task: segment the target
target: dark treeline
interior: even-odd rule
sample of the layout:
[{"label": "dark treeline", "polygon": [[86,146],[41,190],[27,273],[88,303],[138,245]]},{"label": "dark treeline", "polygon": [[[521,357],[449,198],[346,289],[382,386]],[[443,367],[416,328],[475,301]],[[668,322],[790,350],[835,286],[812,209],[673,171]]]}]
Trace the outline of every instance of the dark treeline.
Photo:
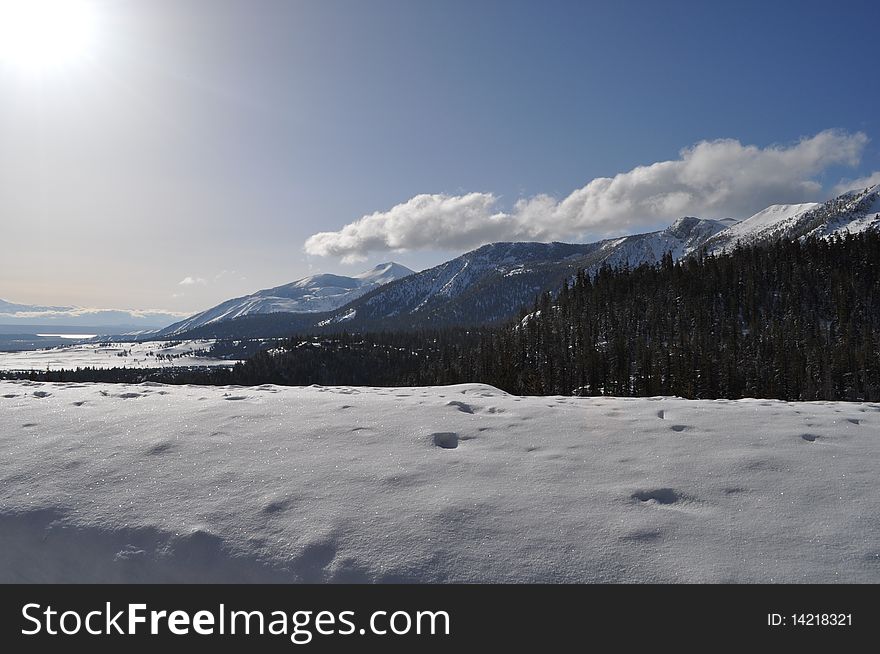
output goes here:
[{"label": "dark treeline", "polygon": [[600,270],[593,279],[582,274],[554,300],[545,295],[517,327],[494,334],[477,364],[500,385],[527,394],[679,395],[690,398],[761,397],[795,400],[835,399],[880,401],[880,303],[880,235],[874,233],[827,241],[779,241],[771,246],[742,248],[721,256],[690,258],[676,264],[668,254],[659,266],[642,266],[633,270]]},{"label": "dark treeline", "polygon": [[489,332],[449,329],[412,332],[386,332],[362,335],[345,333],[305,339],[293,338],[278,348],[262,352],[231,369],[229,383],[248,385],[267,383],[298,385],[417,386],[458,383],[471,375],[466,360],[470,351],[478,350],[487,340]]},{"label": "dark treeline", "polygon": [[[312,385],[409,386],[457,383],[467,374],[460,358],[468,351],[478,349],[489,333],[478,330],[443,329],[411,332],[383,332],[360,335],[344,333],[303,338],[273,339],[270,347],[233,366],[195,367],[131,368],[120,366],[106,369],[86,367],[69,370],[0,372],[0,378],[58,382],[103,382],[138,383],[149,381],[173,384],[240,385],[256,385],[268,383],[287,385]],[[233,358],[252,347],[244,341],[245,351],[237,341],[220,340],[206,354],[222,358]]]},{"label": "dark treeline", "polygon": [[545,294],[513,324],[493,329],[327,336],[291,339],[230,369],[159,371],[125,370],[28,374],[30,379],[51,379],[59,374],[69,381],[137,381],[145,379],[183,383],[264,384],[428,385],[480,381],[517,394],[604,395],[678,395],[689,398],[762,397],[795,400],[880,400],[880,234],[870,233],[831,240],[781,241],[769,246],[740,248],[720,256],[695,256],[676,263],[668,254],[659,265],[625,269],[602,268],[593,276],[582,272],[554,296]]}]

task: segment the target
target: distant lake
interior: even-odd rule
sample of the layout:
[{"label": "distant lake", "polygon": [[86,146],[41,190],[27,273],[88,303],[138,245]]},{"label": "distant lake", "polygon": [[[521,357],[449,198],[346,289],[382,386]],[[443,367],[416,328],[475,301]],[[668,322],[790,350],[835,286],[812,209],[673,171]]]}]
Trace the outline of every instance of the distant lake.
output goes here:
[{"label": "distant lake", "polygon": [[38,333],[37,336],[42,337],[60,338],[64,339],[79,340],[93,338],[98,334],[66,334],[44,333]]}]

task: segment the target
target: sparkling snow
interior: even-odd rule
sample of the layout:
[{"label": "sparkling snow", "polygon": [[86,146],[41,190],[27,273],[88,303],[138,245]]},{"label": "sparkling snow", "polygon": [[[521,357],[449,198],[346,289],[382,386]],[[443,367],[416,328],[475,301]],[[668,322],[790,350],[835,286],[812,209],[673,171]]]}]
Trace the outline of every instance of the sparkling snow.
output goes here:
[{"label": "sparkling snow", "polygon": [[371,581],[470,582],[880,582],[880,403],[798,403],[762,400],[690,401],[673,398],[520,398],[477,384],[433,388],[231,387],[33,383],[0,381],[0,581]]}]

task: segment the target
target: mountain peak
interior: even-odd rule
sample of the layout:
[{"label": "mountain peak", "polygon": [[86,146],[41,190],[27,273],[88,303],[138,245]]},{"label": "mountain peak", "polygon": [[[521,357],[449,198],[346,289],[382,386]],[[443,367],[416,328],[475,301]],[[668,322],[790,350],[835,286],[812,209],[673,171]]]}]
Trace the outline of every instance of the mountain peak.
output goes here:
[{"label": "mountain peak", "polygon": [[402,273],[411,274],[415,272],[403,265],[396,262],[391,261],[389,262],[379,263],[369,270],[354,276],[358,278],[375,273],[384,273],[394,271]]},{"label": "mountain peak", "polygon": [[686,242],[698,239],[702,241],[725,228],[729,224],[722,221],[686,216],[678,219],[668,228],[662,232],[663,234]]},{"label": "mountain peak", "polygon": [[838,198],[849,198],[868,195],[880,192],[880,183],[865,187],[858,187],[852,188],[842,193]]},{"label": "mountain peak", "polygon": [[355,279],[376,284],[383,284],[404,277],[411,275],[414,271],[402,265],[395,262],[386,262],[377,265],[370,269],[354,276]]}]

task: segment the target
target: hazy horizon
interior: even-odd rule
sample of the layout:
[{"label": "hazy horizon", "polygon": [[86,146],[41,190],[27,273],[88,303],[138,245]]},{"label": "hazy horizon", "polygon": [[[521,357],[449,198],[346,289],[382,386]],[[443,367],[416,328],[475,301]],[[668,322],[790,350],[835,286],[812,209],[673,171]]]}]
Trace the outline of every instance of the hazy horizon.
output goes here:
[{"label": "hazy horizon", "polygon": [[29,41],[16,52],[0,47],[0,214],[3,226],[0,299],[23,304],[163,311],[186,316],[226,300],[319,272],[354,274],[387,260],[422,270],[486,242],[501,240],[591,240],[661,228],[683,215],[743,218],[771,204],[825,200],[845,188],[880,182],[874,26],[879,12],[873,2],[801,3],[797,12],[752,1],[725,8],[697,2],[578,3],[345,1],[328,2],[155,0],[81,0],[91,22],[76,54],[43,52]]}]

